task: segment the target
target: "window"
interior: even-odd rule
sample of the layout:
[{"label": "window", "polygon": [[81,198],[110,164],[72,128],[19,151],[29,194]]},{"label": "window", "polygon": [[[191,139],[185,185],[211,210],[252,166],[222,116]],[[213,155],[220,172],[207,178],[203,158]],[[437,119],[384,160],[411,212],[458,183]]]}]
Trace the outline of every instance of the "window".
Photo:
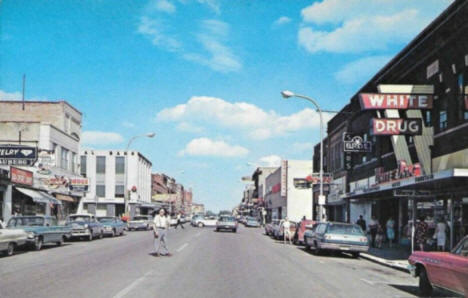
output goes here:
[{"label": "window", "polygon": [[96,196],[99,197],[103,197],[107,196],[105,194],[105,185],[96,185]]},{"label": "window", "polygon": [[116,156],[116,167],[115,165],[116,172],[114,173],[119,174],[124,174],[125,172],[125,157],[120,156]]},{"label": "window", "polygon": [[61,154],[61,168],[67,170],[68,170],[69,166],[69,150],[65,148],[62,147]]},{"label": "window", "polygon": [[124,196],[124,185],[116,185],[115,188],[115,197],[118,198],[123,198]]},{"label": "window", "polygon": [[96,159],[96,173],[101,174],[105,174],[106,162],[106,157],[104,156],[97,156]]},{"label": "window", "polygon": [[430,110],[426,110],[428,111],[425,111],[424,118],[425,126],[432,126],[432,121],[431,117],[432,115]]},{"label": "window", "polygon": [[80,174],[84,177],[88,176],[87,175],[87,156],[81,156],[80,159],[80,163],[81,165],[80,170]]},{"label": "window", "polygon": [[74,174],[76,171],[76,153],[73,153],[72,151],[71,158],[71,169]]},{"label": "window", "polygon": [[439,126],[440,130],[445,130],[447,127],[447,112],[444,110],[443,110],[439,112]]}]

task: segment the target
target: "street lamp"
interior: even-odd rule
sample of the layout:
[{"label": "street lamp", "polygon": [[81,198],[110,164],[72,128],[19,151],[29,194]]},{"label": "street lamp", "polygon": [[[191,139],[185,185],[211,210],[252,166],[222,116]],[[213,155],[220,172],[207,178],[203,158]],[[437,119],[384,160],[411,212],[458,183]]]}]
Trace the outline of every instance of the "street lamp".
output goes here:
[{"label": "street lamp", "polygon": [[128,203],[130,195],[130,192],[128,184],[128,166],[129,158],[128,151],[132,142],[136,139],[142,137],[152,138],[156,135],[153,131],[149,133],[141,135],[138,135],[131,137],[128,143],[126,148],[125,153],[127,157],[125,161],[125,184],[124,201],[125,213],[129,212],[128,207]]},{"label": "street lamp", "polygon": [[[313,99],[309,97],[302,95],[296,94],[289,90],[285,90],[281,92],[282,97],[286,99],[293,97],[301,98],[306,100],[312,103],[316,108],[319,113],[320,119],[320,170],[319,174],[320,184],[319,207],[319,211],[320,215],[319,220],[322,221],[323,211],[323,203],[324,199],[323,190],[323,120],[322,111],[319,106],[317,102]],[[313,201],[313,188],[312,190],[312,203]],[[312,168],[313,166],[313,154],[312,156]],[[313,167],[312,170],[313,172]]]}]

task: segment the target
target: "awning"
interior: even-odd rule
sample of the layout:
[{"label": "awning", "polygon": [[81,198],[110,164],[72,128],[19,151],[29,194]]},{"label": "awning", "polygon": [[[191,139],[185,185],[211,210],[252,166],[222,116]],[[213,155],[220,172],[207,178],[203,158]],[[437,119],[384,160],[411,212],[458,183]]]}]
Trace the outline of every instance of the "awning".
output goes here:
[{"label": "awning", "polygon": [[75,199],[67,195],[59,194],[55,194],[56,198],[57,199],[63,201],[70,202],[74,202],[72,203],[76,202]]},{"label": "awning", "polygon": [[56,199],[56,198],[49,194],[45,192],[40,192],[41,195],[45,197],[45,198],[49,200],[49,202],[50,202],[57,205],[62,205],[61,201]]},{"label": "awning", "polygon": [[49,199],[44,196],[38,191],[37,191],[30,189],[19,187],[15,187],[15,189],[29,197],[31,197],[32,200],[37,203],[49,203],[50,201]]}]

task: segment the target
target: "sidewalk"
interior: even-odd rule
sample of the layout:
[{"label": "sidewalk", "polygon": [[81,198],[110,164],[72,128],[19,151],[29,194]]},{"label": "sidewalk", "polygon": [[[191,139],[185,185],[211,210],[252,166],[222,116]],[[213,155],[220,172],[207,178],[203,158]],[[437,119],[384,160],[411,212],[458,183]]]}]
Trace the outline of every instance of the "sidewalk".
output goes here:
[{"label": "sidewalk", "polygon": [[408,259],[411,253],[407,246],[400,246],[389,248],[386,246],[380,249],[376,248],[369,248],[369,251],[366,253],[361,253],[360,256],[365,259],[402,271],[409,272],[407,267],[408,265]]}]

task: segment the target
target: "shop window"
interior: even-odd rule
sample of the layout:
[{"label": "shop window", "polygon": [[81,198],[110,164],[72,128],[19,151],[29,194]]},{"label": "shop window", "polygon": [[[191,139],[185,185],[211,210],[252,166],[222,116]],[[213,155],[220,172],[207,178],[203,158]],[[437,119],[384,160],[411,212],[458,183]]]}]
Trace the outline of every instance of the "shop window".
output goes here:
[{"label": "shop window", "polygon": [[104,156],[97,156],[96,159],[96,173],[99,174],[105,174],[106,166],[106,157]]},{"label": "shop window", "polygon": [[125,172],[125,157],[120,156],[116,156],[116,165],[115,170],[116,168],[116,174],[124,174]]},{"label": "shop window", "polygon": [[62,147],[61,154],[61,168],[65,170],[68,170],[69,166],[69,150],[67,149]]},{"label": "shop window", "polygon": [[445,130],[447,127],[447,112],[444,110],[443,110],[439,112],[439,129],[441,130]]},{"label": "shop window", "polygon": [[98,197],[102,197],[102,198],[106,196],[105,191],[105,185],[96,185],[96,196]]},{"label": "shop window", "polygon": [[426,110],[428,111],[425,111],[424,116],[424,120],[425,126],[432,126],[432,115],[430,110]]},{"label": "shop window", "polygon": [[116,185],[115,188],[115,197],[118,198],[123,198],[124,196],[124,192],[125,190],[124,185]]},{"label": "shop window", "polygon": [[87,156],[81,156],[80,159],[80,173],[83,177],[87,177]]}]

